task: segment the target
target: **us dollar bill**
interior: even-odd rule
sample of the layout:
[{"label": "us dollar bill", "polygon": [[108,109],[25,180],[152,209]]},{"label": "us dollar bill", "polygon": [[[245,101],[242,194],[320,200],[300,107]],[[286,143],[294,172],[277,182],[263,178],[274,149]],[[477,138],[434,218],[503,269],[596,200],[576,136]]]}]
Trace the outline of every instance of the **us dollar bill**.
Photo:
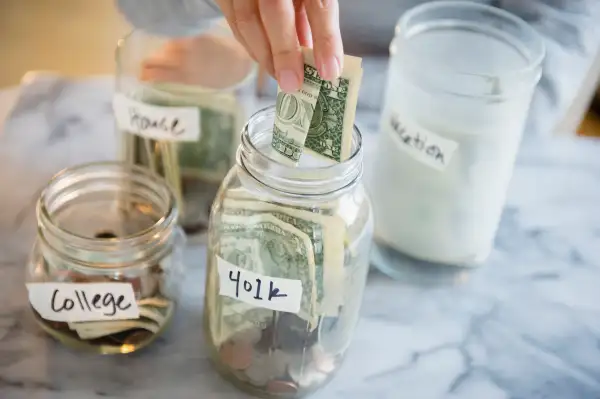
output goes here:
[{"label": "us dollar bill", "polygon": [[307,235],[311,241],[314,254],[315,264],[316,292],[317,310],[320,315],[335,317],[338,313],[339,307],[342,303],[344,266],[344,250],[345,226],[344,221],[337,216],[326,216],[322,214],[296,208],[255,201],[239,200],[226,197],[223,201],[223,213],[227,215],[244,216],[248,217],[259,214],[269,214],[284,222],[293,226]]},{"label": "us dollar bill", "polygon": [[353,131],[359,90],[363,75],[362,58],[344,55],[344,67],[340,77],[333,82],[323,81],[304,146],[308,150],[317,155],[340,163],[351,156]]},{"label": "us dollar bill", "polygon": [[305,148],[318,156],[337,162],[345,161],[351,155],[353,130],[359,90],[363,74],[361,58],[345,55],[343,63],[344,67],[339,78],[332,82],[321,79],[316,69],[312,50],[303,48],[304,66],[304,78],[302,88],[295,93],[284,93],[279,88],[276,105],[276,113],[272,143],[274,159],[286,165],[297,165]]},{"label": "us dollar bill", "polygon": [[297,165],[304,147],[304,143],[308,133],[321,86],[323,82],[316,69],[311,49],[303,48],[304,66],[303,70],[304,74],[301,89],[294,93],[287,93],[278,88],[276,104],[276,112],[271,145],[272,150],[272,158],[285,165]]},{"label": "us dollar bill", "polygon": [[272,277],[300,280],[302,287],[302,294],[298,316],[307,321],[311,329],[316,328],[318,319],[316,309],[316,291],[315,262],[312,244],[308,236],[292,225],[284,222],[269,214],[259,214],[251,216],[223,215],[220,219],[218,228],[219,232],[219,254],[225,260],[239,267],[252,272]]}]

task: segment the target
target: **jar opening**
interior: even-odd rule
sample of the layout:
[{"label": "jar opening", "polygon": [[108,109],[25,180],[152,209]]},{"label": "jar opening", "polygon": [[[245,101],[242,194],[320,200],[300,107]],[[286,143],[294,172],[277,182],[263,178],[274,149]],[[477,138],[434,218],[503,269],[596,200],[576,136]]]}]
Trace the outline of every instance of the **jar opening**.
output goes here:
[{"label": "jar opening", "polygon": [[432,86],[451,93],[483,97],[507,97],[524,90],[529,90],[536,85],[541,75],[541,64],[545,55],[545,47],[539,34],[525,21],[506,11],[487,5],[464,1],[436,1],[420,5],[406,12],[400,19],[396,27],[396,36],[389,49],[392,54],[400,50],[405,53],[401,61],[404,68],[416,78],[419,84]]},{"label": "jar opening", "polygon": [[305,148],[297,166],[288,166],[274,160],[270,155],[272,135],[276,111],[275,106],[270,106],[255,113],[244,127],[242,133],[242,142],[238,151],[238,163],[257,181],[263,185],[281,192],[293,195],[309,195],[318,196],[329,195],[353,185],[359,180],[362,174],[362,138],[360,130],[354,125],[350,157],[340,163],[313,155]]},{"label": "jar opening", "polygon": [[178,214],[174,195],[161,179],[140,167],[114,162],[100,162],[87,164],[65,169],[54,176],[43,191],[37,206],[38,222],[41,239],[58,254],[64,254],[78,261],[96,263],[96,267],[112,267],[123,266],[148,255],[148,250],[143,255],[139,248],[157,247],[149,252],[160,251],[169,240],[176,223]]},{"label": "jar opening", "polygon": [[[172,38],[153,36],[141,30],[134,29],[118,41],[115,54],[119,79],[121,84],[133,85],[140,82],[154,86],[157,91],[164,89],[167,93],[178,92],[182,94],[204,92],[208,93],[219,92],[231,92],[254,82],[257,71],[257,65],[234,37],[228,28],[220,24],[216,24],[206,31],[195,36],[189,37]],[[181,57],[181,53],[190,55],[176,66],[172,62],[173,57]]]}]

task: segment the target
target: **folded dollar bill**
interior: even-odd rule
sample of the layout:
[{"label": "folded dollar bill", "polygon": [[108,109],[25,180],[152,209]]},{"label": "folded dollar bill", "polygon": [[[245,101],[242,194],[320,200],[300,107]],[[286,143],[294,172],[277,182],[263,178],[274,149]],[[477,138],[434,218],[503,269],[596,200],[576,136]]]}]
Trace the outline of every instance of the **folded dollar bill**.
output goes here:
[{"label": "folded dollar bill", "polygon": [[316,69],[312,49],[303,48],[304,66],[304,77],[301,89],[294,93],[286,93],[278,89],[275,119],[272,142],[272,157],[279,162],[288,165],[296,166],[305,148],[319,157],[341,163],[351,155],[352,143],[352,136],[359,90],[363,72],[361,58],[345,55],[343,63],[344,67],[340,77],[332,82],[323,80]]}]

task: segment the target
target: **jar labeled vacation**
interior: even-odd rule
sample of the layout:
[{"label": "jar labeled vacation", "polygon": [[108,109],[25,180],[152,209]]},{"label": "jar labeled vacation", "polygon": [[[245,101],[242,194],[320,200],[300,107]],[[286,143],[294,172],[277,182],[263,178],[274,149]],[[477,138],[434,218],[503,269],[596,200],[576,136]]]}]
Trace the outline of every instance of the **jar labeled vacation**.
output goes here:
[{"label": "jar labeled vacation", "polygon": [[357,321],[368,269],[368,258],[372,234],[372,221],[370,205],[362,185],[362,153],[360,132],[354,126],[350,157],[338,163],[323,163],[306,148],[297,165],[285,165],[273,160],[272,144],[275,108],[271,107],[256,113],[244,128],[236,164],[227,175],[213,206],[210,221],[205,307],[205,336],[218,371],[241,389],[255,395],[267,397],[301,397],[326,384],[340,366]]},{"label": "jar labeled vacation", "polygon": [[256,65],[224,24],[217,24],[200,35],[173,39],[152,36],[136,29],[119,42],[117,50],[117,86],[113,104],[117,124],[122,136],[122,158],[129,163],[142,166],[164,177],[175,193],[180,211],[180,223],[188,235],[206,231],[210,207],[223,178],[234,163],[241,128],[254,108]]},{"label": "jar labeled vacation", "polygon": [[[536,32],[524,21],[498,8],[465,1],[443,1],[420,5],[405,13],[397,25],[396,36],[391,44],[387,89],[381,120],[381,132],[374,162],[366,180],[373,204],[376,223],[374,235],[377,247],[373,254],[393,256],[374,256],[376,266],[394,277],[405,278],[412,258],[437,264],[461,266],[475,266],[485,261],[491,252],[533,92],[540,78],[544,47]],[[409,259],[396,256],[400,254],[408,255]]]},{"label": "jar labeled vacation", "polygon": [[28,264],[26,280],[30,304],[37,322],[46,332],[66,345],[103,354],[129,353],[145,347],[165,331],[174,313],[183,277],[182,251],[185,236],[177,224],[178,213],[174,196],[163,180],[144,169],[117,163],[106,162],[88,164],[66,169],[55,176],[43,191],[37,205],[38,235]]}]

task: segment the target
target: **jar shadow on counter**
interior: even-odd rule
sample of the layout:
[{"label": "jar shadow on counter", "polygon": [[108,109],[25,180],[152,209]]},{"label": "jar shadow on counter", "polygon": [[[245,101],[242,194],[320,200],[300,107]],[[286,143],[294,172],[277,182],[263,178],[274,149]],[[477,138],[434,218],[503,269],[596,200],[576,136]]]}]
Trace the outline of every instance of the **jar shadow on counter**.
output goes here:
[{"label": "jar shadow on counter", "polygon": [[480,268],[458,266],[425,261],[410,256],[400,252],[384,244],[376,242],[372,245],[370,256],[370,262],[371,266],[370,277],[374,272],[379,273],[392,278],[395,280],[409,284],[424,287],[455,286],[464,284],[468,282],[474,272],[478,271]]}]

